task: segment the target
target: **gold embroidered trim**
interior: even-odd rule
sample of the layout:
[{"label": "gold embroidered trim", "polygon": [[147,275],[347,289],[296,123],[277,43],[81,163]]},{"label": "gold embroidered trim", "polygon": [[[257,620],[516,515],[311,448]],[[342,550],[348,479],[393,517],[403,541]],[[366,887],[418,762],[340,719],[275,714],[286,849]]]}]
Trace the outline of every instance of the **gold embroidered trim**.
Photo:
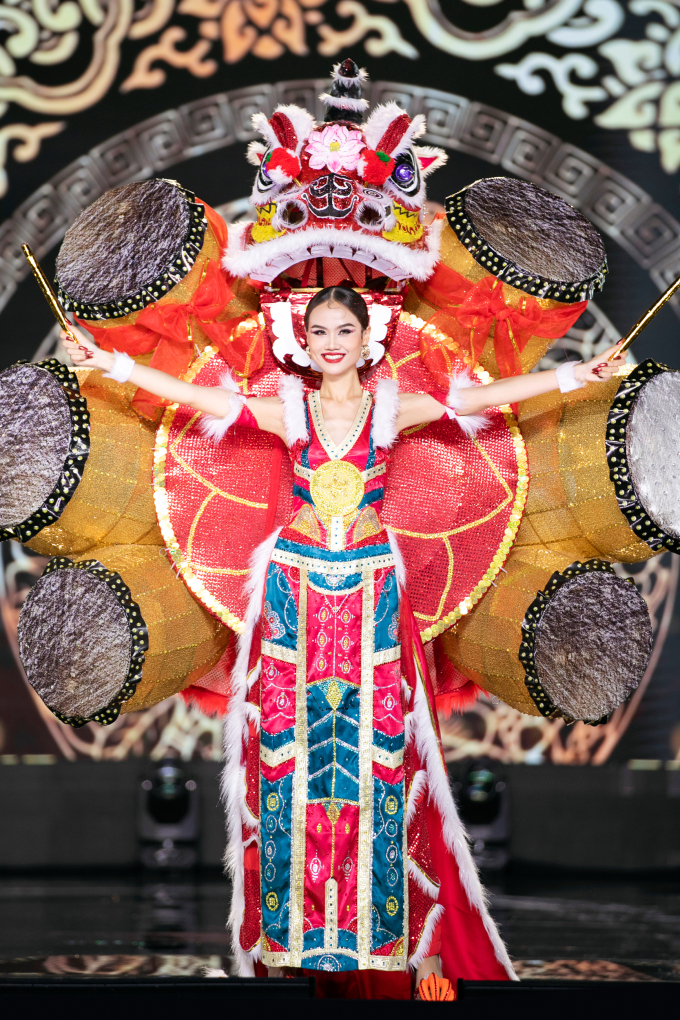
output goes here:
[{"label": "gold embroidered trim", "polygon": [[[369,481],[386,473],[387,468],[384,462],[370,469],[361,472],[362,478],[365,482]],[[294,474],[307,480],[310,481],[314,472],[312,469],[305,467],[297,461],[295,461],[293,467]]]},{"label": "gold embroidered trim", "polygon": [[289,929],[289,966],[301,967],[303,947],[304,893],[306,847],[306,816],[308,789],[307,693],[307,570],[301,567],[299,582],[296,688],[296,714],[295,731],[296,761],[293,782],[293,792],[291,846],[291,875]]},{"label": "gold embroidered trim", "polygon": [[373,537],[380,534],[384,529],[382,524],[378,516],[373,507],[369,506],[364,509],[359,515],[355,523],[352,531],[351,544],[357,543],[367,538]]},{"label": "gold embroidered trim", "polygon": [[[388,971],[402,971],[406,969],[407,964],[403,951],[403,940],[399,939],[397,947],[402,952],[391,956],[380,956],[370,955],[369,960],[369,969]],[[269,953],[263,947],[262,962],[268,966],[288,966],[289,953]],[[329,951],[325,948],[304,951],[302,959],[306,960],[326,955]],[[358,960],[358,954],[351,949],[343,948],[335,951],[354,960]]]},{"label": "gold embroidered trim", "polygon": [[338,947],[338,886],[337,881],[333,878],[329,878],[325,884],[325,918],[324,949],[331,951],[335,951]]},{"label": "gold embroidered trim", "polygon": [[363,571],[362,622],[361,639],[361,678],[359,736],[359,823],[357,877],[357,941],[359,969],[369,969],[372,929],[373,791],[372,749],[374,700],[373,692],[374,682],[374,572],[367,567]]},{"label": "gold embroidered trim", "polygon": [[406,970],[407,964],[406,958],[403,954],[403,939],[398,941],[402,943],[402,953],[394,956],[379,956],[371,955],[369,965],[370,969],[389,971],[402,971]]},{"label": "gold embroidered trim", "polygon": [[372,752],[373,761],[390,769],[395,769],[403,765],[404,755],[404,749],[394,752],[389,752],[379,747],[373,745]]},{"label": "gold embroidered trim", "polygon": [[295,649],[288,648],[274,643],[262,640],[261,645],[261,652],[263,656],[287,663],[297,663],[297,653]]},{"label": "gold embroidered trim", "polygon": [[322,533],[318,518],[311,506],[306,503],[300,510],[289,527],[314,541],[322,542]]},{"label": "gold embroidered trim", "polygon": [[276,767],[295,756],[295,743],[291,742],[274,751],[260,744],[260,760],[270,767]]},{"label": "gold embroidered trim", "polygon": [[373,662],[374,666],[380,665],[400,660],[401,656],[401,646],[400,644],[393,647],[376,652],[373,655]]},{"label": "gold embroidered trim", "polygon": [[305,570],[305,571],[330,576],[346,576],[363,572],[367,570],[378,570],[395,565],[394,556],[389,553],[348,561],[337,562],[324,560],[320,558],[307,557],[297,553],[293,553],[276,547],[272,554],[271,561]]},{"label": "gold embroidered trim", "polygon": [[320,395],[318,390],[312,390],[309,395],[309,407],[315,429],[322,445],[331,460],[340,460],[353,448],[363,429],[372,403],[372,395],[365,389],[362,394],[362,399],[353,423],[343,441],[337,446],[330,437],[323,418]]}]

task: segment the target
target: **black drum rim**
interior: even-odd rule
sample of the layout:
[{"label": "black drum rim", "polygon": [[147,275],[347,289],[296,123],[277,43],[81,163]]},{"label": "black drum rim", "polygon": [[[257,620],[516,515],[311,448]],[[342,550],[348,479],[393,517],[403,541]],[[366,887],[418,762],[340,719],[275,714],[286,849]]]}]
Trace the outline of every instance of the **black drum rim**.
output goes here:
[{"label": "black drum rim", "polygon": [[202,250],[206,230],[208,225],[204,205],[196,201],[196,195],[175,181],[167,180],[183,194],[189,209],[189,223],[188,232],[181,247],[172,260],[155,278],[134,294],[126,295],[115,301],[95,303],[79,301],[68,294],[55,276],[60,303],[66,311],[73,311],[77,318],[90,321],[103,320],[123,317],[155,303],[169,294],[174,286],[179,283],[189,274]]},{"label": "black drum rim", "polygon": [[619,508],[626,518],[634,535],[639,538],[655,551],[660,552],[664,549],[680,554],[680,540],[664,531],[651,517],[640,501],[633,484],[627,453],[627,433],[630,416],[641,388],[655,376],[673,370],[648,358],[636,366],[630,374],[622,380],[608,414],[605,436],[606,455],[610,476]]},{"label": "black drum rim", "polygon": [[77,729],[91,721],[103,726],[112,724],[118,718],[122,705],[134,696],[138,684],[142,679],[145,656],[149,646],[148,629],[139,606],[132,597],[131,591],[119,574],[106,568],[100,561],[94,559],[74,561],[66,557],[53,557],[48,563],[43,572],[42,577],[61,569],[72,569],[86,571],[107,585],[123,610],[130,630],[131,642],[130,662],[128,672],[119,692],[107,705],[88,716],[68,716],[46,705],[50,711],[62,722]]},{"label": "black drum rim", "polygon": [[602,290],[608,270],[606,255],[598,271],[579,283],[560,281],[529,273],[502,255],[475,229],[466,210],[465,200],[467,191],[479,182],[474,182],[460,191],[448,197],[445,201],[447,218],[458,239],[480,266],[499,280],[536,298],[550,299],[569,304],[590,300],[596,293]]},{"label": "black drum rim", "polygon": [[[41,506],[23,521],[10,527],[0,527],[0,541],[12,539],[25,543],[36,537],[39,532],[58,521],[80,483],[90,451],[90,418],[85,397],[81,396],[77,375],[54,357],[37,363],[33,367],[46,371],[60,384],[68,405],[71,427],[71,437],[68,452],[58,481]],[[29,361],[23,360],[11,365],[7,372],[20,365],[30,365]]]},{"label": "black drum rim", "polygon": [[[610,716],[606,715],[597,720],[579,720],[572,718],[556,706],[540,681],[535,658],[535,644],[538,627],[546,607],[554,595],[563,585],[577,576],[598,571],[617,576],[610,562],[595,558],[584,562],[575,561],[563,571],[554,572],[543,590],[538,592],[536,597],[526,611],[522,624],[522,640],[518,654],[520,662],[525,671],[524,682],[529,694],[541,715],[549,719],[562,719],[566,724],[582,721],[587,725],[596,726],[607,722]],[[623,583],[635,584],[631,578],[627,578]]]}]

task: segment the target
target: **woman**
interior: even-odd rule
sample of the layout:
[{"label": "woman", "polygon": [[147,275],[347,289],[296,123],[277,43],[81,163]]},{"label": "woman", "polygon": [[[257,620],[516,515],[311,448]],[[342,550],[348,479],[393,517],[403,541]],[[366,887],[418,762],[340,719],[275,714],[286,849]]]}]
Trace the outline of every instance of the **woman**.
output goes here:
[{"label": "woman", "polygon": [[[396,543],[379,522],[388,452],[402,430],[453,416],[467,434],[485,426],[484,409],[611,377],[624,359],[605,360],[615,348],[589,362],[477,386],[469,379],[453,380],[446,406],[427,394],[398,394],[396,383],[381,381],[374,399],[360,384],[356,363],[368,356],[369,318],[366,302],[352,290],[338,287],[322,290],[307,305],[305,323],[309,356],[322,373],[321,388],[305,395],[299,378],[285,376],[278,397],[244,399],[229,376],[220,388],[199,387],[101,350],[75,330],[81,345],[64,340],[74,363],[99,368],[112,377],[206,414],[201,426],[217,443],[233,424],[270,431],[288,444],[295,478],[292,518],[256,550],[249,585],[251,599],[233,678],[233,694],[225,735],[228,763],[224,779],[230,831],[229,862],[233,883],[231,925],[242,974],[265,963],[273,976],[296,967],[315,971],[326,994],[410,997],[409,963],[418,982],[430,974],[488,979],[513,978],[512,966],[488,912],[449,790],[423,652],[404,587],[404,570]],[[334,972],[335,991],[324,981],[324,972]]]}]

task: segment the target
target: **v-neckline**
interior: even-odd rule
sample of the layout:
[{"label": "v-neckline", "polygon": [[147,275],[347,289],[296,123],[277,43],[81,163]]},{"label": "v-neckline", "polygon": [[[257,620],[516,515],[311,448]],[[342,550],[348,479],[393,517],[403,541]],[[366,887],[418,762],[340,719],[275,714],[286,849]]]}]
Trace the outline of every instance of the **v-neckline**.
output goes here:
[{"label": "v-neckline", "polygon": [[328,431],[323,416],[320,394],[318,390],[313,390],[310,394],[309,405],[315,429],[322,445],[331,460],[340,460],[352,449],[363,430],[372,402],[371,394],[363,389],[362,399],[353,422],[341,443],[336,445]]}]

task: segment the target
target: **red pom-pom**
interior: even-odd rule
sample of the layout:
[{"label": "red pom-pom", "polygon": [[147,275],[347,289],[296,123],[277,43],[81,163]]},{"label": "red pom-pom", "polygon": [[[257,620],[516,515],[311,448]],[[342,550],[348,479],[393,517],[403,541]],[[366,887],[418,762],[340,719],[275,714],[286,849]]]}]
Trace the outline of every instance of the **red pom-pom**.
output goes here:
[{"label": "red pom-pom", "polygon": [[280,147],[273,150],[270,158],[267,162],[266,167],[267,172],[271,175],[272,170],[279,170],[281,174],[291,180],[297,177],[301,171],[299,160],[284,148]]},{"label": "red pom-pom", "polygon": [[436,709],[444,718],[448,718],[454,714],[462,714],[472,706],[478,698],[488,693],[469,679],[465,684],[456,690],[435,696]]},{"label": "red pom-pom", "polygon": [[394,160],[382,151],[370,150],[366,149],[362,154],[363,170],[362,176],[365,184],[382,185],[393,172],[395,165]]},{"label": "red pom-pom", "polygon": [[180,695],[189,707],[195,707],[204,714],[208,716],[222,716],[226,715],[229,704],[229,699],[225,696],[220,694],[198,686],[193,685],[180,692]]}]

